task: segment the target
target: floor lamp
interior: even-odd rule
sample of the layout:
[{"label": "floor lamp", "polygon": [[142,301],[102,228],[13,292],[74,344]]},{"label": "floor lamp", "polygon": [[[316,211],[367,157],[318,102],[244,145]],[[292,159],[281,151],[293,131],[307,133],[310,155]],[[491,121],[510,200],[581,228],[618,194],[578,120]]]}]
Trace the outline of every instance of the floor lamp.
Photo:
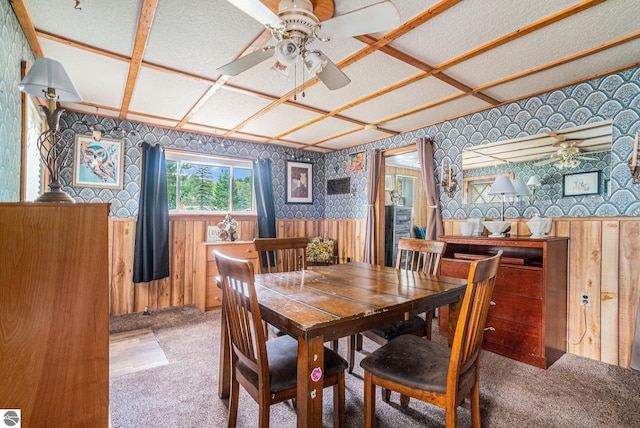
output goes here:
[{"label": "floor lamp", "polygon": [[72,82],[61,63],[51,59],[40,57],[34,63],[22,81],[18,86],[19,90],[28,94],[45,99],[47,106],[41,106],[46,116],[47,128],[38,138],[37,145],[42,159],[49,173],[49,191],[43,193],[36,201],[41,202],[74,202],[72,198],[65,192],[61,190],[60,173],[71,151],[71,144],[59,131],[59,118],[65,110],[56,106],[57,102],[78,102],[82,99],[75,86]]}]

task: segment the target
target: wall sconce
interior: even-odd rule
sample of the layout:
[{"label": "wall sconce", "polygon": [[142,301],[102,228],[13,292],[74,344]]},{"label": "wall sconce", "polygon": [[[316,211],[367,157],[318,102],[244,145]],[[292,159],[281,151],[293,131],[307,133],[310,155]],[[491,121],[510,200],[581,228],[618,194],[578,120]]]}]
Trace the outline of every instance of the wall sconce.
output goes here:
[{"label": "wall sconce", "polygon": [[638,133],[636,130],[634,145],[632,155],[632,159],[628,162],[629,166],[632,177],[633,177],[632,184],[640,184],[640,169],[637,164],[638,158],[638,150],[639,140]]},{"label": "wall sconce", "polygon": [[527,184],[527,186],[531,188],[531,196],[530,201],[532,204],[535,200],[535,198],[536,186],[540,187],[542,184],[540,178],[536,175],[532,176],[531,176],[526,184]]},{"label": "wall sconce", "polygon": [[441,166],[441,178],[440,183],[441,187],[446,195],[451,198],[453,197],[455,190],[457,186],[457,181],[454,176],[453,178],[451,164],[448,168],[448,173],[449,174],[445,175],[444,159],[443,158]]},{"label": "wall sconce", "polygon": [[49,173],[49,191],[43,193],[36,201],[41,202],[74,202],[72,198],[65,192],[61,190],[60,173],[71,151],[71,143],[62,134],[59,130],[59,119],[65,110],[56,106],[57,102],[80,102],[82,98],[66,72],[62,64],[57,61],[41,57],[36,59],[33,65],[18,86],[19,90],[26,93],[46,100],[46,107],[42,106],[45,113],[48,127],[38,138],[37,146],[43,161]]}]

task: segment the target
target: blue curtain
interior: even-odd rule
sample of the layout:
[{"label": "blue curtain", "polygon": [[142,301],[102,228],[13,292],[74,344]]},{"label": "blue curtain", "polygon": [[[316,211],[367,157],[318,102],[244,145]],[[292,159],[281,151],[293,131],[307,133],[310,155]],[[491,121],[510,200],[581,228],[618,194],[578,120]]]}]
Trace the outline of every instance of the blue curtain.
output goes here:
[{"label": "blue curtain", "polygon": [[275,211],[272,184],[272,172],[270,159],[256,159],[254,162],[254,173],[255,171],[254,185],[256,196],[258,228],[258,236],[261,238],[276,238],[276,230]]},{"label": "blue curtain", "polygon": [[153,146],[143,141],[142,146],[142,160],[141,183],[138,216],[136,229],[133,272],[133,283],[147,282],[164,278],[169,276],[169,213],[167,187],[166,165],[164,151],[160,145]]}]

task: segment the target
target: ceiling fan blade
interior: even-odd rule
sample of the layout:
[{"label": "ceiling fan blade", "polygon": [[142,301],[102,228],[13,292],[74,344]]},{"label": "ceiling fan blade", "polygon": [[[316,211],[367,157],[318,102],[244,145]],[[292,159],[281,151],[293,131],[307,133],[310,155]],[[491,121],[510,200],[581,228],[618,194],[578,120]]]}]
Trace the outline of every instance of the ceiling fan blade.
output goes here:
[{"label": "ceiling fan blade", "polygon": [[554,162],[556,162],[558,159],[554,157],[555,158],[546,159],[535,163],[534,165],[536,166],[540,166],[548,164]]},{"label": "ceiling fan blade", "polygon": [[327,62],[322,70],[315,75],[326,85],[328,89],[333,90],[339,89],[345,86],[351,82],[344,72],[324,54],[321,52],[317,52],[321,59]]},{"label": "ceiling fan blade", "polygon": [[274,49],[273,45],[268,47],[263,48],[239,58],[229,63],[218,68],[216,71],[224,75],[235,76],[264,61],[273,56]]},{"label": "ceiling fan blade", "polygon": [[253,18],[254,19],[264,25],[269,25],[275,28],[282,26],[282,22],[280,18],[268,8],[265,4],[258,0],[226,0],[231,4]]},{"label": "ceiling fan blade", "polygon": [[389,1],[383,1],[321,22],[320,27],[316,33],[320,39],[330,39],[350,37],[384,31],[390,30],[399,26],[401,21],[399,12],[393,2]]}]

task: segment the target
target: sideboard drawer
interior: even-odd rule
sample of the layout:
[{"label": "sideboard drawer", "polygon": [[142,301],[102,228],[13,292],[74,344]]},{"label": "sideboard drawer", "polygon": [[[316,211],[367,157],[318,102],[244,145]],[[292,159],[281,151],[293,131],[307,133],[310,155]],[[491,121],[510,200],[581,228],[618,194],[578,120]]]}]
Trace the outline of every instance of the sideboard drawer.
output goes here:
[{"label": "sideboard drawer", "polygon": [[489,311],[489,315],[495,317],[516,322],[527,325],[536,326],[540,326],[542,322],[542,303],[540,299],[537,299],[498,292],[494,289],[491,299],[491,305]]},{"label": "sideboard drawer", "polygon": [[503,348],[512,349],[524,354],[541,355],[543,350],[543,346],[540,327],[529,326],[510,321],[489,316],[486,321],[483,342],[498,345]]}]

